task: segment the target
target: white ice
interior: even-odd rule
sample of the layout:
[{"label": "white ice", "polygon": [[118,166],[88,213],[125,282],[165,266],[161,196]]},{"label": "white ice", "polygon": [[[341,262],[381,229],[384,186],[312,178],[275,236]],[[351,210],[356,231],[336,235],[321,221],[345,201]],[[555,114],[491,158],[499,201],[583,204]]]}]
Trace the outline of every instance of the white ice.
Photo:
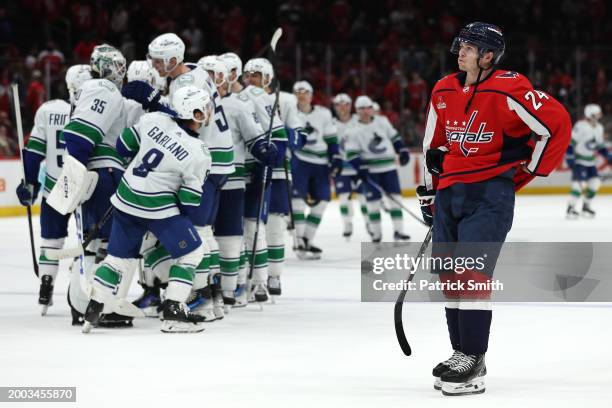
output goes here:
[{"label": "white ice", "polygon": [[[337,202],[329,206],[314,242],[325,250],[321,261],[299,262],[289,248],[283,283],[283,295],[276,305],[267,305],[262,313],[255,306],[233,312],[222,321],[209,324],[203,334],[161,334],[158,319],[138,319],[131,330],[94,329],[88,336],[71,326],[66,296],[68,266],[62,263],[55,291],[55,304],[43,318],[36,303],[38,284],[32,271],[25,218],[0,218],[0,262],[3,284],[0,290],[0,386],[77,386],[77,402],[65,406],[93,407],[180,406],[219,407],[456,407],[607,407],[612,405],[612,304],[500,304],[495,306],[487,365],[487,392],[481,396],[445,397],[432,388],[431,367],[451,354],[442,304],[407,303],[404,308],[404,320],[414,356],[404,357],[396,343],[393,325],[393,304],[360,303],[359,241],[367,237],[356,205],[355,234],[350,242],[343,240]],[[513,230],[508,239],[535,241],[610,241],[612,228],[612,196],[602,196],[595,199],[596,219],[565,220],[564,214],[567,196],[518,196]],[[408,231],[416,242],[424,237],[425,228],[407,218]],[[387,240],[392,236],[389,218],[382,216]],[[406,199],[405,204],[418,213],[416,200]],[[139,288],[134,284],[130,296],[137,296]]]}]

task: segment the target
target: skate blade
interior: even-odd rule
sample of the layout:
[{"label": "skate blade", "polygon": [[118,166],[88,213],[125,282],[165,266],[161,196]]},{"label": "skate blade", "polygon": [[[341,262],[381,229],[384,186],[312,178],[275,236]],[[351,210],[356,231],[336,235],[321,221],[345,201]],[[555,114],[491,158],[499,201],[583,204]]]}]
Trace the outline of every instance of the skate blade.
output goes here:
[{"label": "skate blade", "polygon": [[270,295],[270,303],[273,305],[277,304],[276,303],[276,299],[277,295]]},{"label": "skate blade", "polygon": [[85,321],[82,327],[82,333],[86,334],[91,332],[91,330],[93,327],[93,326],[90,322],[86,321]]},{"label": "skate blade", "polygon": [[41,316],[45,316],[47,313],[48,309],[48,305],[42,305],[41,310]]},{"label": "skate blade", "polygon": [[434,389],[438,391],[442,390],[442,387],[443,383],[440,379],[440,377],[433,377],[435,378],[434,385]]},{"label": "skate blade", "polygon": [[484,393],[486,388],[485,389],[484,377],[478,377],[466,383],[456,383],[442,382],[442,394],[446,396],[458,396]]},{"label": "skate blade", "polygon": [[204,331],[204,327],[200,324],[185,322],[172,321],[164,320],[160,330],[165,333],[198,333]]},{"label": "skate blade", "polygon": [[241,303],[238,302],[230,307],[233,309],[240,308],[242,308],[246,307],[248,303]]}]

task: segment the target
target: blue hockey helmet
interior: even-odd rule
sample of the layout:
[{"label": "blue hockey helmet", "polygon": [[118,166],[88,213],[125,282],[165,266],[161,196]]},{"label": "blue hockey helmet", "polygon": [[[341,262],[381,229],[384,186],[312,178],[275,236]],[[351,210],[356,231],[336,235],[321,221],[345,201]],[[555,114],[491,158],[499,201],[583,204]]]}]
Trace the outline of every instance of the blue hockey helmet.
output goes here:
[{"label": "blue hockey helmet", "polygon": [[493,52],[493,63],[497,64],[503,55],[505,50],[505,42],[501,29],[495,25],[481,22],[473,22],[464,27],[454,39],[451,48],[450,52],[458,55],[461,43],[468,43],[478,47],[479,57],[483,57],[486,52]]}]

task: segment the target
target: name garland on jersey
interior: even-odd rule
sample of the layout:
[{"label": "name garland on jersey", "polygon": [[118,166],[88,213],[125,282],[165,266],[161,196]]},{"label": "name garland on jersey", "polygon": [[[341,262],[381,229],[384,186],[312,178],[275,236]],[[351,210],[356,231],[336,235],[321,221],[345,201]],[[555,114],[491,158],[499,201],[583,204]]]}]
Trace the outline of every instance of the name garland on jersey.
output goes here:
[{"label": "name garland on jersey", "polygon": [[445,128],[446,138],[449,143],[458,143],[461,151],[466,158],[472,153],[476,153],[479,149],[478,147],[467,147],[466,143],[476,143],[480,144],[489,143],[493,140],[494,132],[485,132],[485,129],[487,122],[481,122],[477,132],[471,132],[470,129],[476,118],[478,111],[476,110],[472,112],[472,113],[468,122],[462,121],[460,126],[456,126],[461,122],[448,120],[447,119]]},{"label": "name garland on jersey", "polygon": [[[153,126],[147,134],[151,137],[153,141],[160,145],[169,151],[180,161],[184,160],[185,158],[189,156],[189,152],[183,147],[178,143],[174,141],[168,145],[168,142],[172,140],[171,136],[165,135],[157,126]],[[181,132],[176,132],[176,137],[181,137]]]}]

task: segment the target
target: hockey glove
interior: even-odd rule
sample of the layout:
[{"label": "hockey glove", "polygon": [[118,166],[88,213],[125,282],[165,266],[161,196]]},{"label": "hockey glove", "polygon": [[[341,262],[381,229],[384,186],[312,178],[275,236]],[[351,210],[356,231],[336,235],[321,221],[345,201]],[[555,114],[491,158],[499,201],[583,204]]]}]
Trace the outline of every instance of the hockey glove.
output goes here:
[{"label": "hockey glove", "polygon": [[399,151],[399,161],[401,166],[404,166],[408,164],[410,159],[410,156],[409,149],[405,147]]},{"label": "hockey glove", "polygon": [[334,155],[330,160],[330,173],[332,177],[335,177],[341,175],[342,170],[343,166],[343,161],[340,155]]},{"label": "hockey glove", "polygon": [[420,205],[424,222],[429,226],[433,225],[434,202],[435,200],[435,190],[427,190],[426,186],[421,185],[416,188],[417,197]]},{"label": "hockey glove", "polygon": [[30,183],[25,184],[23,179],[16,189],[16,193],[21,205],[26,206],[31,206],[35,202],[39,192],[40,187],[39,183],[30,184]]},{"label": "hockey glove", "polygon": [[274,143],[270,142],[269,144],[265,139],[261,139],[254,143],[251,149],[251,153],[255,159],[265,166],[273,166],[276,162],[278,154],[278,150]]},{"label": "hockey glove", "polygon": [[566,162],[568,166],[570,169],[574,167],[575,165],[575,158],[573,157],[566,157]]},{"label": "hockey glove", "polygon": [[427,150],[426,155],[426,167],[430,173],[436,175],[440,175],[443,171],[443,165],[444,157],[449,150],[445,147],[439,147],[439,148]]},{"label": "hockey glove", "polygon": [[161,95],[159,91],[146,82],[138,80],[134,80],[125,84],[122,89],[122,95],[126,98],[134,100],[142,105],[143,108],[147,110],[156,107]]},{"label": "hockey glove", "polygon": [[292,151],[299,150],[305,145],[306,141],[306,136],[303,132],[301,128],[295,129],[286,127],[287,137],[288,137],[289,147]]}]

